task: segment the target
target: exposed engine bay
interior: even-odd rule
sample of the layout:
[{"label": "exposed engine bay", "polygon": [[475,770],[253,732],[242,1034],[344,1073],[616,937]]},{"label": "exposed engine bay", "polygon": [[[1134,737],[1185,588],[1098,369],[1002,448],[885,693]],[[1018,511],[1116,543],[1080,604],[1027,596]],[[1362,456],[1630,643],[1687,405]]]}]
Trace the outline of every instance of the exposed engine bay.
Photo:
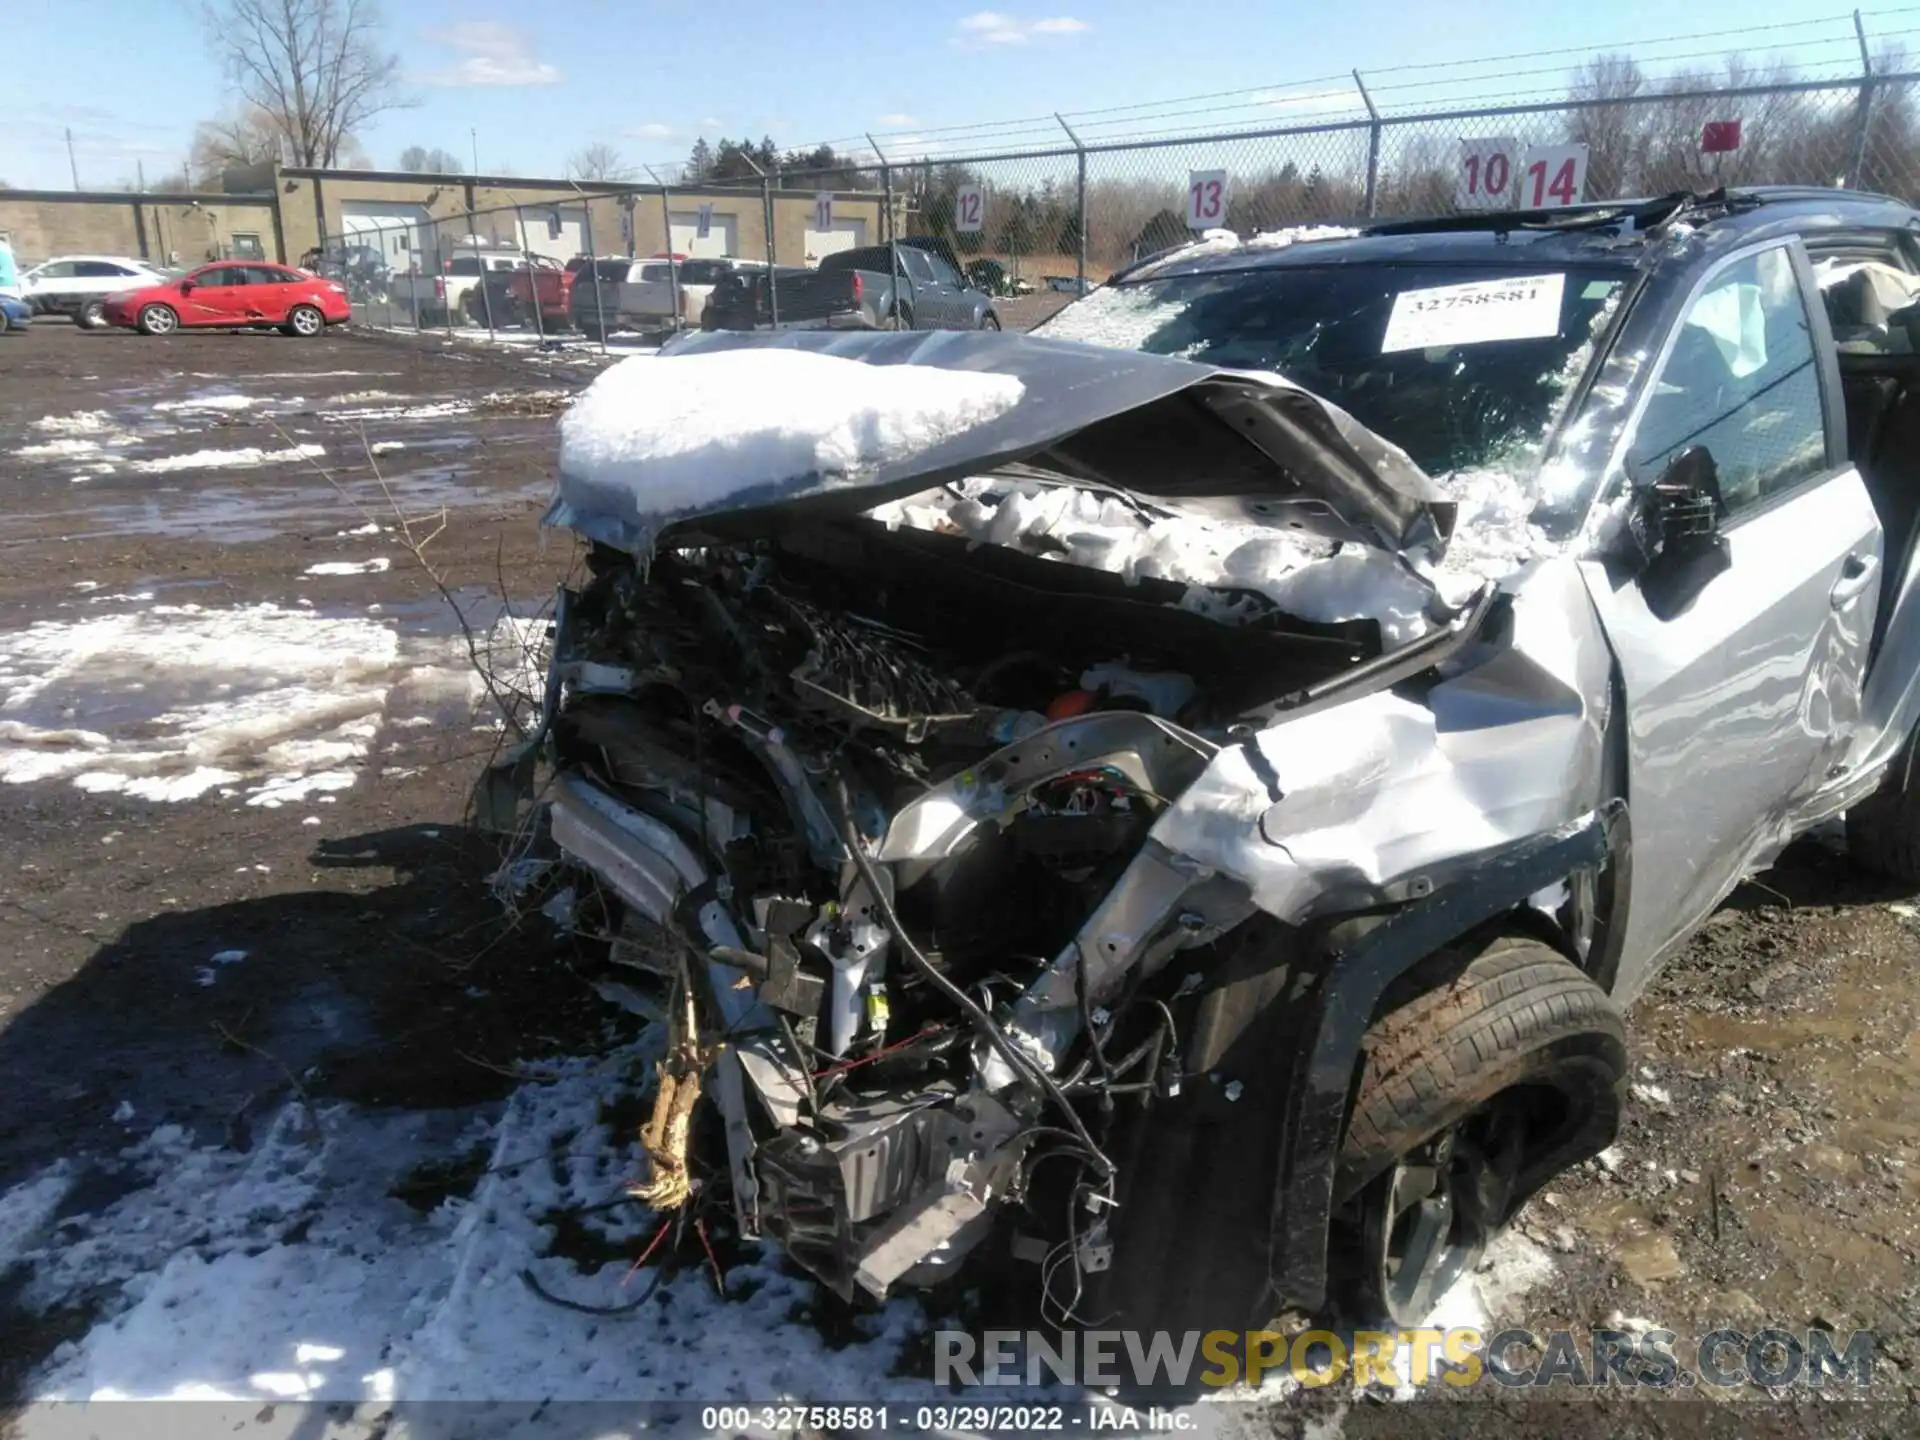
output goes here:
[{"label": "exposed engine bay", "polygon": [[1152,845],[1149,831],[1243,721],[1379,655],[1378,626],[1298,622],[1249,595],[1230,626],[1180,608],[1182,585],[1120,577],[952,537],[846,516],[797,520],[752,541],[705,534],[643,562],[612,546],[593,547],[590,584],[565,596],[549,693],[553,838],[601,880],[617,950],[675,994],[696,993],[706,1029],[725,1038],[710,1088],[727,1120],[730,1178],[742,1229],[769,1233],[843,1296],[936,1278],[982,1234],[996,1201],[1037,1208],[1058,1268],[1098,1268],[1115,1167],[1105,1151],[1128,1106],[1178,1090],[1185,1069],[1168,958],[1212,941],[1251,912],[1243,891]]}]

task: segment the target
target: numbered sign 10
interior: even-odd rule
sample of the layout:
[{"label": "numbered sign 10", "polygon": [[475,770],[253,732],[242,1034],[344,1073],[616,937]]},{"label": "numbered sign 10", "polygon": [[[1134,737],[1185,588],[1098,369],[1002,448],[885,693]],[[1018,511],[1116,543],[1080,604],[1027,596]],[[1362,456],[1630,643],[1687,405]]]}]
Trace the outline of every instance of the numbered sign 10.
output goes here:
[{"label": "numbered sign 10", "polygon": [[821,233],[831,232],[833,228],[833,218],[834,196],[832,191],[818,191],[815,197],[814,229]]},{"label": "numbered sign 10", "polygon": [[1225,226],[1230,196],[1229,174],[1224,170],[1190,171],[1187,192],[1187,206],[1186,225],[1191,231]]},{"label": "numbered sign 10", "polygon": [[955,218],[954,223],[956,231],[968,233],[979,233],[984,227],[984,215],[985,193],[983,185],[969,184],[958,188],[955,199]]},{"label": "numbered sign 10", "polygon": [[1519,167],[1516,162],[1521,150],[1518,141],[1509,137],[1481,140],[1460,140],[1460,165],[1456,180],[1455,208],[1464,211],[1480,211],[1510,208]]}]

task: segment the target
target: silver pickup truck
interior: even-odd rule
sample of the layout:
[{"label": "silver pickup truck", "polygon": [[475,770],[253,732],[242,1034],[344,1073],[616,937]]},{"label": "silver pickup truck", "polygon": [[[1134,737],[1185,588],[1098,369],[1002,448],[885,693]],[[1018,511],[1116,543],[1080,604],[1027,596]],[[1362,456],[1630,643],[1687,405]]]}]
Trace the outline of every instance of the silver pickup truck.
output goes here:
[{"label": "silver pickup truck", "polygon": [[777,271],[770,296],[765,281],[740,287],[740,292],[723,297],[709,329],[812,329],[997,330],[1001,327],[992,296],[973,285],[932,242],[909,239],[896,244],[861,247],[827,255],[814,271]]}]

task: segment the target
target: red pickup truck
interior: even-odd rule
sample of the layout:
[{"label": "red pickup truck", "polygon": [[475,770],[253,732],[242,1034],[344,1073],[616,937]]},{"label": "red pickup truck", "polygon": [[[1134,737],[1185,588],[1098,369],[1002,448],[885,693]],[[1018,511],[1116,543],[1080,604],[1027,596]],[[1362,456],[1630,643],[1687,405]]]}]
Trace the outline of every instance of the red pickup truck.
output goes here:
[{"label": "red pickup truck", "polygon": [[550,329],[564,329],[570,324],[572,291],[577,276],[591,263],[590,257],[580,256],[568,261],[563,267],[551,259],[538,255],[530,257],[531,269],[524,265],[511,271],[508,277],[508,289],[521,324],[525,322],[537,304],[543,327]]}]

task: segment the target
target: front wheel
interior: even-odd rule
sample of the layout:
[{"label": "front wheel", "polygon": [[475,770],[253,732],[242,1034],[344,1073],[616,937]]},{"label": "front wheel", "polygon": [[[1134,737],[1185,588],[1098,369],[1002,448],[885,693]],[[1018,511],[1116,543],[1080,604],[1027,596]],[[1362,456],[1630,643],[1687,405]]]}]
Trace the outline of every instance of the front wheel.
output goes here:
[{"label": "front wheel", "polygon": [[138,317],[138,327],[141,333],[152,336],[170,334],[178,328],[179,322],[176,312],[166,305],[156,303],[142,307]]},{"label": "front wheel", "polygon": [[303,338],[311,338],[320,335],[326,326],[322,312],[315,307],[307,305],[293,307],[289,314],[286,329],[288,334]]},{"label": "front wheel", "polygon": [[1385,1318],[1405,1327],[1423,1323],[1447,1288],[1474,1269],[1487,1246],[1525,1200],[1556,1174],[1604,1149],[1617,1129],[1627,1063],[1622,1018],[1604,991],[1566,956],[1537,939],[1507,934],[1476,948],[1444,951],[1418,966],[1390,990],[1362,1048],[1365,1058],[1341,1156],[1335,1195],[1348,1199],[1330,1249],[1348,1262],[1346,1297],[1364,1319]]}]

